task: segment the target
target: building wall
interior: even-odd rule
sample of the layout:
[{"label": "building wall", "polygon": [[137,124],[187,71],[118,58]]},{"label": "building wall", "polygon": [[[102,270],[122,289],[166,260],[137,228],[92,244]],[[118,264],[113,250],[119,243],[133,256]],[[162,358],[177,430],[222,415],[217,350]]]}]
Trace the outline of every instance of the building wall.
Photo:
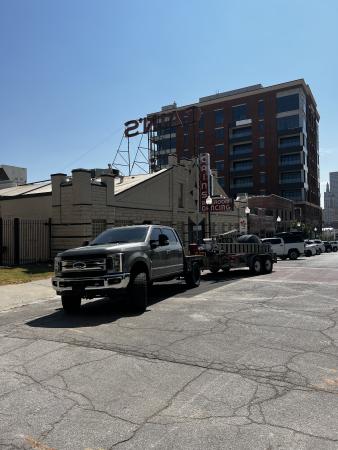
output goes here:
[{"label": "building wall", "polygon": [[50,193],[49,195],[29,196],[17,198],[7,199],[0,199],[0,217],[26,218],[27,219],[36,219],[40,218],[47,219],[52,217],[52,201]]},{"label": "building wall", "polygon": [[[141,224],[147,222],[172,226],[178,230],[185,245],[193,239],[192,224],[201,223],[208,230],[208,214],[196,213],[198,193],[197,173],[192,162],[187,161],[177,164],[177,158],[173,157],[170,162],[171,168],[131,188],[121,192],[115,191],[115,181],[112,175],[102,176],[100,182],[91,180],[90,170],[81,169],[73,170],[71,179],[64,174],[52,174],[52,253],[79,246],[86,240],[91,240],[100,232],[108,227]],[[211,214],[211,227],[212,233],[224,232],[239,227],[239,219],[245,217],[243,208],[237,208],[233,211]],[[183,198],[181,199],[181,191],[180,184],[183,185]]]},{"label": "building wall", "polygon": [[[182,107],[176,110],[183,125],[174,126],[172,138],[179,158],[195,155],[201,152],[208,152],[211,156],[211,166],[218,169],[219,180],[227,194],[235,198],[241,192],[257,195],[265,195],[274,194],[292,199],[301,207],[308,211],[301,215],[308,220],[315,221],[320,203],[319,178],[318,115],[315,102],[309,88],[302,79],[297,81],[283,84],[225,96]],[[298,94],[300,100],[297,110],[277,111],[277,102],[282,96]],[[277,130],[277,119],[284,119],[295,112],[297,111],[300,118],[299,126],[285,131]],[[234,145],[250,143],[252,150],[249,155],[239,157],[233,154]],[[249,120],[250,124],[238,121],[233,116],[233,107],[246,104],[245,120]],[[285,148],[281,148],[282,139],[292,135],[299,136],[299,144]],[[295,154],[300,157],[299,163],[281,166],[281,156],[292,158]],[[248,125],[251,126],[251,134],[247,137],[234,137],[233,133]],[[252,167],[238,171],[239,163],[247,160],[252,162]],[[297,172],[300,177],[299,181],[289,182],[291,172]],[[243,181],[245,177],[251,177],[251,181],[236,187],[235,182]],[[223,111],[221,121],[217,123],[217,111]],[[217,137],[216,129],[223,132],[222,136]],[[221,145],[225,146],[223,152],[218,154]],[[293,197],[297,192],[303,197]],[[314,205],[314,209],[310,211],[310,204]],[[262,111],[260,105],[265,105]]]}]

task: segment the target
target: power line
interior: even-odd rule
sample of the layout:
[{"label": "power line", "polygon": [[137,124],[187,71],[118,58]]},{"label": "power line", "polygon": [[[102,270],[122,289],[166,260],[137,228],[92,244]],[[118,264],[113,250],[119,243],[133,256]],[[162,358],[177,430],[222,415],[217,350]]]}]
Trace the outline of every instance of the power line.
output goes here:
[{"label": "power line", "polygon": [[67,164],[60,169],[61,171],[66,169],[68,168],[78,161],[82,159],[82,158],[98,148],[100,146],[106,142],[115,134],[116,134],[121,131],[122,128],[123,130],[123,127],[119,127],[119,128],[113,131],[104,137],[103,139],[83,153],[78,157]]}]

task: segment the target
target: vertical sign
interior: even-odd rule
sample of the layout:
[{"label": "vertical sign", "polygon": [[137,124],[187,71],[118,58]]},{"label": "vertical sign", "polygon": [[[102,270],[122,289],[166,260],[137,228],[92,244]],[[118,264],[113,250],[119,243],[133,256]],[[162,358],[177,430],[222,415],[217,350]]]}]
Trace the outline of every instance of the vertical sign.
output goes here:
[{"label": "vertical sign", "polygon": [[206,199],[210,194],[210,153],[204,153],[200,155],[199,159],[200,171],[200,212],[204,212],[208,210],[208,206],[206,204]]}]

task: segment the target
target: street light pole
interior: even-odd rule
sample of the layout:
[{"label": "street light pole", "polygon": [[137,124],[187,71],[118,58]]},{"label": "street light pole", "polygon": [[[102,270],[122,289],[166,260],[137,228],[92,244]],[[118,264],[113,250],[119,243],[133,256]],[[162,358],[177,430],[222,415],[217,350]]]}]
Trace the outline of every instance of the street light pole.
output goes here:
[{"label": "street light pole", "polygon": [[247,234],[250,234],[250,211],[251,211],[249,207],[248,206],[245,208],[245,212],[247,220]]},{"label": "street light pole", "polygon": [[279,226],[281,221],[281,217],[279,215],[276,220],[277,222],[277,233],[279,230]]},{"label": "street light pole", "polygon": [[207,206],[208,206],[208,237],[211,238],[211,208],[213,201],[211,197],[209,196],[208,196],[205,201]]},{"label": "street light pole", "polygon": [[314,226],[315,239],[316,239],[317,228],[315,227]]}]

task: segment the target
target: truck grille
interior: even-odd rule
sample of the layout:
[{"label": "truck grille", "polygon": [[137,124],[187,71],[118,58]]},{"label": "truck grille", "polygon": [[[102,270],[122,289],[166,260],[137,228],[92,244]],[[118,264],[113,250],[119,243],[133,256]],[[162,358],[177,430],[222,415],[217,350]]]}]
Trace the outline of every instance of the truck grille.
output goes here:
[{"label": "truck grille", "polygon": [[62,260],[61,266],[62,268],[62,274],[72,277],[87,277],[105,274],[107,269],[106,264],[106,258],[99,257],[101,258],[81,259],[72,259]]}]

